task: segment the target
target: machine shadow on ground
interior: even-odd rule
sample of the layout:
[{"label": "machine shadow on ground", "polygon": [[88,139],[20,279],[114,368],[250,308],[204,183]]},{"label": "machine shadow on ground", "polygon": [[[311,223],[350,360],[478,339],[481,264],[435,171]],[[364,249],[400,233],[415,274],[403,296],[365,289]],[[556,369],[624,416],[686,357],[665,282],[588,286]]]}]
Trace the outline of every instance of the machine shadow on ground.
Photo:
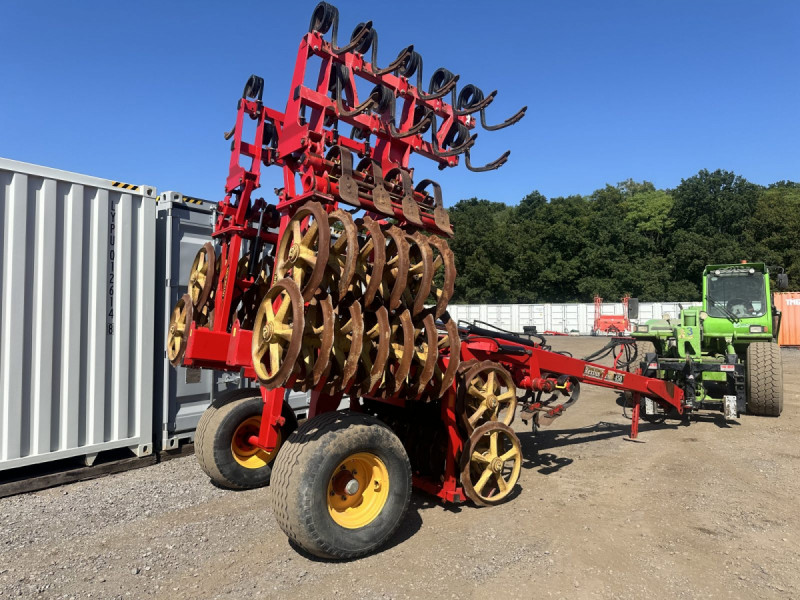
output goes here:
[{"label": "machine shadow on ground", "polygon": [[[555,454],[552,450],[578,444],[583,444],[608,439],[626,436],[630,434],[630,425],[602,421],[585,427],[566,429],[538,429],[534,431],[516,432],[521,444],[523,458],[522,467],[528,469],[535,469],[544,475],[556,472],[573,463],[573,459]],[[675,423],[640,423],[640,433],[663,429],[677,429],[679,425]]]}]

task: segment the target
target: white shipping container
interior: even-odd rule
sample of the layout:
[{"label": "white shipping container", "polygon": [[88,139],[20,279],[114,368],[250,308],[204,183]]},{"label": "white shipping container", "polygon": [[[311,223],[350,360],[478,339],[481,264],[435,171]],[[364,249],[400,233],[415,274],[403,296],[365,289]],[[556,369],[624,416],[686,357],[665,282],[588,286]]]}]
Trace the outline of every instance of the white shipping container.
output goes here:
[{"label": "white shipping container", "polygon": [[0,392],[0,470],[82,455],[90,464],[99,451],[127,447],[139,456],[152,453],[152,396],[153,392],[155,227],[156,195],[153,187],[131,185],[0,158]]},{"label": "white shipping container", "polygon": [[519,331],[524,331],[524,327],[535,326],[539,332],[546,330],[545,311],[545,304],[524,304],[519,306],[518,311],[519,315],[518,319]]},{"label": "white shipping container", "polygon": [[517,331],[516,323],[518,320],[517,316],[518,311],[514,310],[514,305],[488,305],[486,311],[486,321],[503,330],[510,331]]},{"label": "white shipping container", "polygon": [[[584,335],[592,334],[595,315],[595,307],[593,303],[556,303],[554,304],[470,304],[450,304],[447,309],[452,318],[472,322],[480,320],[500,328],[522,333],[525,326],[535,326],[538,332],[551,331]],[[639,317],[631,322],[639,323],[668,314],[674,319],[678,318],[681,307],[700,306],[700,302],[667,303],[651,302],[639,302]],[[624,315],[623,304],[619,302],[601,304],[600,315]]]}]

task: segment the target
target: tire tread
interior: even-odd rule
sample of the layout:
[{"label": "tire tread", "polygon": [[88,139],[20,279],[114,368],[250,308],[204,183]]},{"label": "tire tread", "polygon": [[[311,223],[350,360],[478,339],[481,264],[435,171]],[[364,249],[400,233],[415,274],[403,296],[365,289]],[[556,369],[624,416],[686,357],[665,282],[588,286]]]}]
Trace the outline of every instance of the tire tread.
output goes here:
[{"label": "tire tread", "polygon": [[[369,546],[358,551],[346,551],[333,545],[322,536],[312,517],[311,504],[314,500],[311,496],[307,482],[317,476],[321,467],[319,459],[320,454],[336,452],[336,446],[352,442],[360,438],[366,440],[370,431],[378,427],[386,434],[383,443],[394,447],[405,458],[407,477],[410,483],[411,471],[405,451],[396,435],[381,422],[369,416],[356,413],[331,412],[319,415],[305,422],[285,441],[280,453],[274,462],[272,478],[272,500],[274,513],[279,525],[289,538],[306,551],[322,558],[341,559],[353,559],[368,554],[382,545],[393,535],[400,523],[400,518],[391,530],[379,539],[374,540]],[[405,496],[400,515],[405,514],[411,493]]]},{"label": "tire tread", "polygon": [[766,342],[754,342],[749,345],[747,349],[747,410],[754,415],[778,417],[781,413],[783,408],[783,387],[782,366],[780,348],[776,343]]}]

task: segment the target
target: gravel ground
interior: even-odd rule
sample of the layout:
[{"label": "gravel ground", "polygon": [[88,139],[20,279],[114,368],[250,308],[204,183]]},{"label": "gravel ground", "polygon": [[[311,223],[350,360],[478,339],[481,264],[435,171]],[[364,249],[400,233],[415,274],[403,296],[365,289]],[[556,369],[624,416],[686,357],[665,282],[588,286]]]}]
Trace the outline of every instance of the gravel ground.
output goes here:
[{"label": "gravel ground", "polygon": [[[415,493],[406,520],[389,546],[378,554],[350,563],[320,561],[296,552],[278,528],[270,509],[270,489],[234,492],[213,487],[191,456],[100,479],[0,500],[0,597],[79,598],[284,598],[328,598],[340,595],[359,598],[480,597],[500,593],[507,597],[602,598],[800,598],[800,450],[795,432],[800,421],[800,352],[784,350],[785,410],[779,420],[746,416],[732,426],[709,416],[687,426],[642,424],[639,444],[624,440],[629,427],[613,392],[584,386],[580,403],[536,437],[520,422],[515,422],[526,458],[516,497],[499,507],[445,506],[427,495]],[[558,338],[553,344],[582,356],[601,346],[604,340],[593,338]]]}]

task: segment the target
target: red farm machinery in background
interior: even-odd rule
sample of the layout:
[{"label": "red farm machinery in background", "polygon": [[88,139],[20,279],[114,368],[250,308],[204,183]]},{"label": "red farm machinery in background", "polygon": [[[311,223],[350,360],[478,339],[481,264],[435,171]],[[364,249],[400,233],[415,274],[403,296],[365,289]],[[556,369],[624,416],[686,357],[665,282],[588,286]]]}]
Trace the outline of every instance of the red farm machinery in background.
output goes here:
[{"label": "red farm machinery in background", "polygon": [[[194,447],[202,469],[219,485],[240,489],[272,484],[272,501],[277,521],[294,542],[320,557],[353,558],[378,549],[400,525],[412,484],[448,501],[492,505],[507,499],[518,478],[522,459],[519,441],[510,426],[519,407],[522,418],[545,426],[577,401],[582,382],[634,394],[632,437],[637,435],[640,396],[649,398],[667,410],[683,414],[683,392],[670,383],[551,352],[544,337],[520,335],[454,322],[446,311],[456,277],[455,260],[446,240],[454,235],[439,184],[416,176],[409,163],[412,153],[430,159],[440,170],[463,162],[470,171],[496,170],[508,160],[509,152],[479,167],[471,162],[478,125],[491,132],[513,125],[525,116],[525,107],[500,123],[490,125],[485,114],[497,92],[486,93],[444,68],[434,70],[424,91],[422,57],[409,45],[384,67],[377,62],[378,34],[370,22],[357,24],[348,42],[339,46],[339,15],[332,5],[320,2],[300,46],[284,112],[263,105],[264,80],[251,75],[239,100],[234,128],[225,135],[232,148],[225,198],[220,202],[212,240],[196,255],[187,292],[174,308],[166,348],[172,364],[240,372],[260,389],[244,389],[214,401],[199,423]],[[262,167],[280,166],[284,180],[273,203],[258,195]],[[299,426],[284,399],[287,389],[311,392],[309,420]]]},{"label": "red farm machinery in background", "polygon": [[621,301],[623,306],[622,311],[622,315],[606,315],[602,314],[603,297],[597,296],[594,297],[594,321],[592,331],[593,335],[608,335],[619,336],[629,334],[632,330],[630,318],[636,318],[630,313],[638,311],[638,299],[625,295]]}]

